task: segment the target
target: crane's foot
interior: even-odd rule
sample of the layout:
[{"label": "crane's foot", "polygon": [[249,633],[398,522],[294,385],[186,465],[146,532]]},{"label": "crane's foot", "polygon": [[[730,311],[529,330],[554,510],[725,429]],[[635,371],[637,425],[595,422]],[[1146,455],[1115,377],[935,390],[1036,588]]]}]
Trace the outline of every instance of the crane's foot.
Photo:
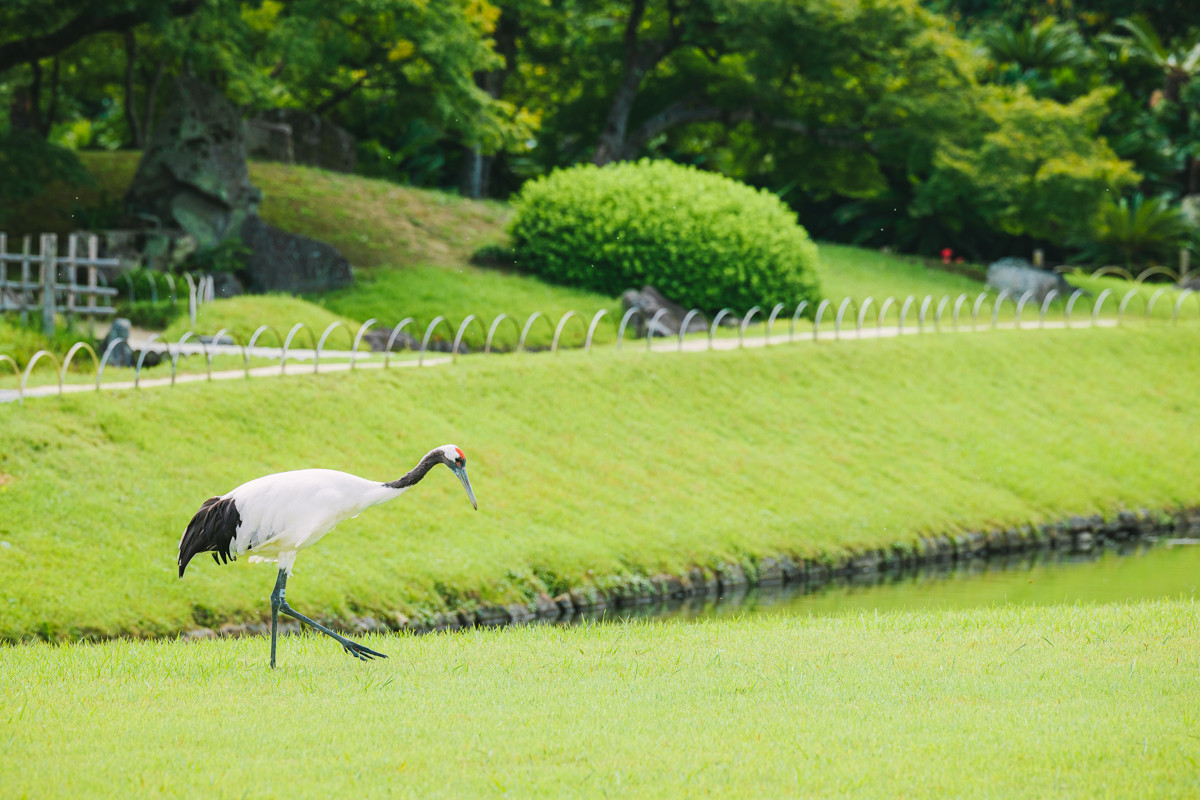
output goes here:
[{"label": "crane's foot", "polygon": [[341,642],[344,649],[347,653],[363,661],[370,660],[374,658],[387,658],[387,655],[371,649],[359,643],[346,639],[342,639]]}]

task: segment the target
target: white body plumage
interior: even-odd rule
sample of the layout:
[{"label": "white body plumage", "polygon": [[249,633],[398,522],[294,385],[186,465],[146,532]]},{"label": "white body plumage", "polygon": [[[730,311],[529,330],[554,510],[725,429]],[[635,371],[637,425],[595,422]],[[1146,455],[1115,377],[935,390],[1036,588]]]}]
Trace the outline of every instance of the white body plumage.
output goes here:
[{"label": "white body plumage", "polygon": [[277,561],[279,568],[290,572],[298,552],[318,541],[340,523],[356,516],[366,509],[397,497],[410,487],[394,488],[347,473],[328,469],[303,469],[264,476],[243,484],[224,495],[233,501],[242,519],[230,548],[230,557],[238,557],[248,553],[251,561]]}]

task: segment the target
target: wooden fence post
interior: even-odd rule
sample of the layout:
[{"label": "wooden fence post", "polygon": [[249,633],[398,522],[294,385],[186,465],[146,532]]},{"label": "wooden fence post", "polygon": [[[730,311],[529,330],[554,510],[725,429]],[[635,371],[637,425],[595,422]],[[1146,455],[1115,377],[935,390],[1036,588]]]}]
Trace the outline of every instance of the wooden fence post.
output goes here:
[{"label": "wooden fence post", "polygon": [[1180,283],[1184,283],[1188,280],[1188,276],[1190,265],[1190,250],[1185,247],[1180,249],[1179,257],[1180,261],[1179,279]]},{"label": "wooden fence post", "polygon": [[94,338],[95,332],[96,303],[97,269],[96,263],[98,256],[98,238],[95,234],[91,234],[88,239],[88,260],[87,275],[88,297],[87,308],[89,323],[89,335]]},{"label": "wooden fence post", "polygon": [[69,329],[73,326],[76,300],[75,294],[77,249],[77,238],[73,233],[68,235],[68,252],[66,266],[65,301],[65,314],[67,325]]},{"label": "wooden fence post", "polygon": [[43,330],[47,338],[53,337],[55,326],[55,281],[57,270],[56,258],[57,238],[56,234],[43,234],[41,238],[42,270]]},{"label": "wooden fence post", "polygon": [[31,280],[30,269],[30,261],[31,239],[30,235],[24,235],[22,241],[21,282],[21,305],[20,318],[22,326],[27,326],[29,322],[29,316],[28,309],[31,303],[32,296],[29,290],[29,285]]}]

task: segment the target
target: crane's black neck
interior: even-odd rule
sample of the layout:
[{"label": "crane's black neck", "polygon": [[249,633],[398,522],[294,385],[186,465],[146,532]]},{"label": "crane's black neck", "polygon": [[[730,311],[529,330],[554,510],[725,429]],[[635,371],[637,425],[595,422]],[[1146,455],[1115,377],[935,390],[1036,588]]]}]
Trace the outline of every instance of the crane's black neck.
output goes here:
[{"label": "crane's black neck", "polygon": [[410,487],[422,480],[435,465],[443,461],[440,450],[433,450],[426,454],[415,467],[399,479],[384,484],[387,488],[402,489]]}]

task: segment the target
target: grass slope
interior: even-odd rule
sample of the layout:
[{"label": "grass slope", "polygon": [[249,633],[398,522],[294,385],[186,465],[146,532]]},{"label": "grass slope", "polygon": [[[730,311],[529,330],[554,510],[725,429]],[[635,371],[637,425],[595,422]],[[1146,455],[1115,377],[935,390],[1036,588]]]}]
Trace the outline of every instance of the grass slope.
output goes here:
[{"label": "grass slope", "polygon": [[542,626],[415,637],[373,636],[365,640],[391,657],[365,665],[341,655],[331,641],[308,636],[282,639],[279,670],[268,670],[263,639],[0,648],[0,795],[7,797],[103,797],[139,794],[167,797],[330,796],[449,797],[682,797],[1185,797],[1199,794],[1200,603],[1188,600],[1121,605],[748,619],[687,624],[640,623],[569,628]]},{"label": "grass slope", "polygon": [[[424,263],[462,265],[477,248],[500,241],[509,212],[503,203],[467,200],[449,193],[408,188],[383,181],[297,166],[253,161],[248,164],[250,181],[264,192],[259,214],[270,224],[335,245],[357,269]],[[54,186],[14,216],[10,234],[53,232],[64,233],[92,226],[91,219],[117,216],[122,196],[136,173],[140,152],[81,152],[80,157],[97,182],[94,188]]]},{"label": "grass slope", "polygon": [[911,541],[918,535],[1140,506],[1159,507],[1200,502],[1190,441],[1198,422],[1195,326],[1177,328],[976,334],[684,355],[632,351],[461,359],[455,368],[315,375],[42,400],[0,410],[0,638],[166,631],[228,619],[263,619],[273,572],[243,562],[220,568],[199,559],[182,582],[175,578],[174,556],[179,533],[202,500],[264,473],[308,466],[329,466],[384,480],[403,474],[427,448],[450,441],[466,448],[481,511],[473,512],[449,472],[439,471],[402,499],[349,522],[302,558],[289,597],[300,610],[338,615],[424,610],[530,598],[533,593],[755,557],[787,551],[801,556]]}]

